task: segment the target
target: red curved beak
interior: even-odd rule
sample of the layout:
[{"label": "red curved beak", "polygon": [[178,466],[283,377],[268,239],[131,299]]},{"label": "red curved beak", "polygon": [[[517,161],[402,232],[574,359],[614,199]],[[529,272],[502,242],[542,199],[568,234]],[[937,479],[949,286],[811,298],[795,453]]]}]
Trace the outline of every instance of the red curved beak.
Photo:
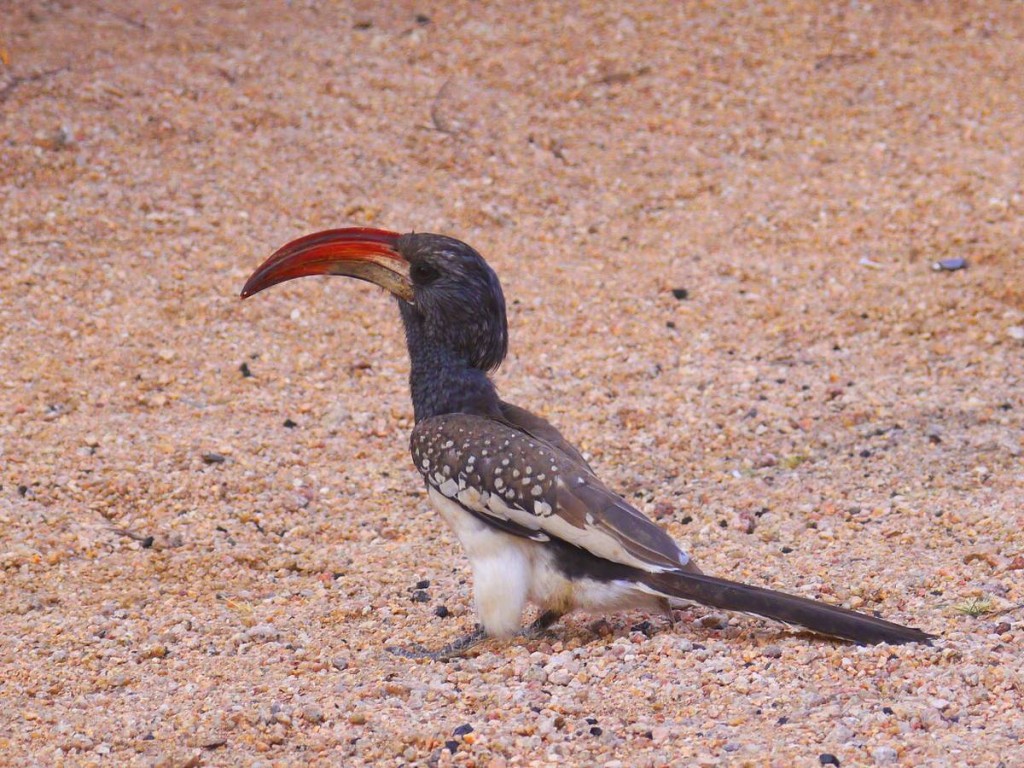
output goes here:
[{"label": "red curved beak", "polygon": [[390,231],[368,228],[343,228],[323,231],[305,236],[287,243],[267,259],[248,279],[241,292],[243,299],[276,284],[299,277],[324,274],[348,276],[367,281],[379,286],[407,302],[413,303],[413,287],[409,275],[409,262],[395,249],[400,234]]}]

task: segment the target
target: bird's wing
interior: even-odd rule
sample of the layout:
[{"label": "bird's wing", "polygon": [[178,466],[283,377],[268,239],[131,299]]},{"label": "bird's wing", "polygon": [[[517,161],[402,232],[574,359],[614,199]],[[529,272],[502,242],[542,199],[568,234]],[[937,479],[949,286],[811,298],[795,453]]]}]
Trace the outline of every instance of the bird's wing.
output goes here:
[{"label": "bird's wing", "polygon": [[422,420],[413,431],[410,442],[413,460],[430,487],[496,527],[535,539],[552,538],[569,543],[607,560],[653,572],[694,569],[689,558],[663,530],[605,486],[585,466],[551,444],[496,420],[468,414],[450,414]]},{"label": "bird's wing", "polygon": [[516,429],[529,435],[544,441],[571,458],[579,465],[593,474],[593,469],[578,450],[563,436],[557,428],[544,418],[522,408],[503,401],[499,401],[500,411],[505,422]]}]

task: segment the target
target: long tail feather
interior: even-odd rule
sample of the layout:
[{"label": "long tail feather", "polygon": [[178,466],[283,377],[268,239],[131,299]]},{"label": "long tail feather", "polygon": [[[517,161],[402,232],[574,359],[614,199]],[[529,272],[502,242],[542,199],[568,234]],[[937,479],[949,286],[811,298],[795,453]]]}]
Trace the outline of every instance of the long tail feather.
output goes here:
[{"label": "long tail feather", "polygon": [[930,645],[934,636],[916,628],[908,627],[843,608],[804,598],[702,574],[671,571],[659,573],[644,573],[642,580],[650,588],[666,597],[683,599],[726,610],[754,614],[788,624],[797,625],[817,633],[849,640],[859,644],[887,643],[892,644],[917,643]]}]

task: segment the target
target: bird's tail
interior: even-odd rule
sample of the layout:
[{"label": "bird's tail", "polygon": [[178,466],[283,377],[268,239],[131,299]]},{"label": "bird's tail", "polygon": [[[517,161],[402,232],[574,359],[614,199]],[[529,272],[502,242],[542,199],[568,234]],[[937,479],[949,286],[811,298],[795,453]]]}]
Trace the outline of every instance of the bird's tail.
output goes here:
[{"label": "bird's tail", "polygon": [[677,571],[656,573],[643,573],[642,582],[650,589],[661,596],[691,601],[716,608],[753,614],[810,630],[814,632],[863,644],[887,643],[892,644],[917,643],[929,645],[934,636],[920,630],[817,601],[702,574]]}]

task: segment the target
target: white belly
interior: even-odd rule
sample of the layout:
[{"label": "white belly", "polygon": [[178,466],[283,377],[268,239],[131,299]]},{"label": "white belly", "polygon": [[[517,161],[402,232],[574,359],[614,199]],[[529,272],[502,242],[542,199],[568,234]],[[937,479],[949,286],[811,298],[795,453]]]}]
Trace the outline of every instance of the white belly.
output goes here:
[{"label": "white belly", "polygon": [[571,581],[555,566],[552,551],[543,544],[504,532],[476,518],[455,502],[428,486],[429,500],[458,538],[469,558],[474,573],[474,602],[480,621],[488,635],[506,637],[520,631],[525,604],[530,601],[543,609],[563,614],[575,609],[591,612],[607,612],[639,607],[658,607],[658,598],[637,590],[631,582],[582,579]]}]

